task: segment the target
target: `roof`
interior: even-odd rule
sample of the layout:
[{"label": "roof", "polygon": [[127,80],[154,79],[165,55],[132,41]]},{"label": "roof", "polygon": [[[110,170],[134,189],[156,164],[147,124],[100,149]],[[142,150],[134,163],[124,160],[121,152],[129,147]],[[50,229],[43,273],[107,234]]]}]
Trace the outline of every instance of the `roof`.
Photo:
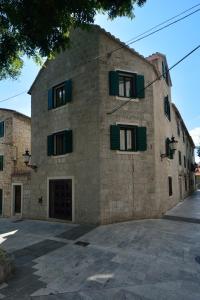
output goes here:
[{"label": "roof", "polygon": [[178,109],[174,103],[172,103],[172,106],[175,112],[178,116],[181,121],[183,127],[187,135],[190,142],[193,147],[194,149],[195,147],[195,145],[193,140],[191,136],[188,131],[186,126]]},{"label": "roof", "polygon": [[[115,37],[115,36],[108,32],[104,29],[100,27],[101,26],[94,24],[96,25],[90,25],[91,28],[94,28],[98,30],[102,33],[106,35],[106,36],[114,41],[124,48],[131,52],[131,53],[135,55],[139,58],[141,59],[146,63],[150,65],[153,69],[157,76],[161,76],[160,75],[157,69],[154,65],[153,63],[152,63],[146,58],[137,52],[132,48],[131,48],[119,39]],[[47,60],[41,68],[38,73],[30,88],[28,92],[28,94],[31,94],[32,89],[38,78],[41,74],[41,73],[46,67],[46,62],[47,64],[49,60]]]},{"label": "roof", "polygon": [[11,109],[1,108],[0,107],[0,111],[6,111],[10,112],[14,114],[22,117],[30,120],[31,118],[28,116],[17,111]]}]

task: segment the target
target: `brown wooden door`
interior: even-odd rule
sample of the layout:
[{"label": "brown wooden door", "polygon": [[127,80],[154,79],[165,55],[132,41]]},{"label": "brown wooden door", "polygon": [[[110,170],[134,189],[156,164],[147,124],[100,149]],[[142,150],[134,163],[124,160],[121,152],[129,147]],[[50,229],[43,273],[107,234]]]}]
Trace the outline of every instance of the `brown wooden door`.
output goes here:
[{"label": "brown wooden door", "polygon": [[3,191],[4,190],[0,189],[0,217],[2,215],[3,201]]},{"label": "brown wooden door", "polygon": [[49,216],[52,218],[70,220],[72,220],[72,180],[70,179],[60,179],[58,180],[50,180],[49,183],[49,205],[50,203]]},{"label": "brown wooden door", "polygon": [[14,185],[14,211],[15,215],[17,213],[21,213],[21,185]]}]

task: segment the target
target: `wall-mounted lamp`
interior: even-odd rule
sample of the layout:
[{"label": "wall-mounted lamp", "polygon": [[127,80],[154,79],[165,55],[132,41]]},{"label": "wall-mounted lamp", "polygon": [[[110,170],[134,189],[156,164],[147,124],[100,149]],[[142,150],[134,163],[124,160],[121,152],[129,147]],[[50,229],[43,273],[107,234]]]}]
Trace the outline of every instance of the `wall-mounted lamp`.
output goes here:
[{"label": "wall-mounted lamp", "polygon": [[31,153],[30,155],[28,148],[23,155],[24,159],[24,162],[26,166],[31,168],[36,171],[37,170],[37,166],[34,164],[29,163],[31,162]]},{"label": "wall-mounted lamp", "polygon": [[[172,152],[173,155],[174,153],[177,149],[177,145],[178,141],[174,139],[176,138],[173,136],[172,136],[171,140],[168,141],[168,147],[170,148],[168,148],[170,152]],[[162,154],[160,155],[161,159],[166,158],[164,157],[169,157],[169,153],[164,153],[166,154]]]}]

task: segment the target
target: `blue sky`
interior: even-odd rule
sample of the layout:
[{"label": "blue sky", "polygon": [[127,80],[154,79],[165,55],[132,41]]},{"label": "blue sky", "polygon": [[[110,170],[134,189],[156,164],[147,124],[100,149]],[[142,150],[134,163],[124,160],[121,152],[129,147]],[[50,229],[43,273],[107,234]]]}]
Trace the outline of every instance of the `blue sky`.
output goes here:
[{"label": "blue sky", "polygon": [[[171,17],[199,3],[197,0],[181,1],[147,0],[147,3],[141,8],[135,6],[135,18],[131,20],[127,18],[118,18],[112,21],[108,20],[106,15],[98,15],[95,22],[120,39],[125,42],[153,26],[158,24]],[[172,90],[172,99],[180,111],[188,129],[191,130],[192,136],[196,135],[195,142],[200,141],[200,116],[199,93],[198,88],[200,85],[200,49],[199,49],[171,72],[172,81],[173,85]],[[136,43],[131,46],[142,55],[147,56],[157,51],[166,54],[169,66],[172,65],[200,43],[199,33],[200,23],[200,11],[195,14],[180,22],[156,34]],[[26,60],[22,73],[18,80],[5,80],[0,82],[0,100],[2,100],[26,90],[30,87],[39,69],[32,60]],[[4,107],[17,110],[30,116],[31,112],[31,104],[29,95],[24,94],[10,100],[0,103],[0,107]]]}]

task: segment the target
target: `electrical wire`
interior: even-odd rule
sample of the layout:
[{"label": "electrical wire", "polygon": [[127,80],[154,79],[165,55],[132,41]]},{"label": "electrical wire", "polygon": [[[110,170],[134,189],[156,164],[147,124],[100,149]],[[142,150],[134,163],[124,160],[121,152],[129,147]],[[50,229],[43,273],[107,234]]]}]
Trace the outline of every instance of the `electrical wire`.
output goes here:
[{"label": "electrical wire", "polygon": [[21,92],[18,94],[12,96],[8,98],[1,100],[0,101],[0,102],[4,102],[14,98],[25,93],[27,93],[27,91],[22,91],[24,92]]},{"label": "electrical wire", "polygon": [[200,11],[200,8],[196,10],[187,15],[172,22],[152,32],[141,37],[130,42],[125,45],[123,45],[107,53],[110,55],[115,52],[119,50],[132,44],[142,40],[160,31],[171,26],[171,25],[175,25],[174,24],[179,22],[184,19],[185,19],[190,16]]},{"label": "electrical wire", "polygon": [[140,34],[139,34],[136,36],[125,42],[127,43],[131,42],[131,41],[136,39],[149,32],[153,30],[154,29],[158,28],[159,26],[163,25],[172,20],[180,16],[193,9],[196,7],[200,6],[200,3],[197,4],[193,6],[188,9],[187,9],[180,13],[164,21],[159,24],[154,26]]},{"label": "electrical wire", "polygon": [[[154,80],[145,86],[143,89],[139,90],[139,93],[143,91],[152,85],[163,77],[166,76],[169,72],[171,70],[181,63],[183,61],[193,53],[200,48],[200,44],[192,50],[183,57],[173,65],[169,68],[168,68],[166,72],[164,72]],[[106,113],[109,115],[110,115],[117,111],[127,104],[132,100],[134,100],[134,98],[129,98],[129,99],[120,105],[114,108],[112,111]]]}]

